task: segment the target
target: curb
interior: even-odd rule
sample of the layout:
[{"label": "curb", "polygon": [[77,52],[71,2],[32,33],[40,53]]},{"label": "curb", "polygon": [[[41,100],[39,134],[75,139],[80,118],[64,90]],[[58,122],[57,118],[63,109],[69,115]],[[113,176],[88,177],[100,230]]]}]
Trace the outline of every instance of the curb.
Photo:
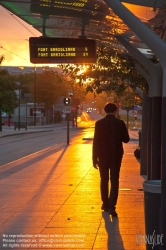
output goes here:
[{"label": "curb", "polygon": [[17,135],[28,134],[36,133],[45,132],[50,132],[54,130],[42,130],[40,131],[32,131],[28,132],[30,131],[26,132],[17,133],[2,135],[0,135],[0,138],[5,137],[13,136]]}]

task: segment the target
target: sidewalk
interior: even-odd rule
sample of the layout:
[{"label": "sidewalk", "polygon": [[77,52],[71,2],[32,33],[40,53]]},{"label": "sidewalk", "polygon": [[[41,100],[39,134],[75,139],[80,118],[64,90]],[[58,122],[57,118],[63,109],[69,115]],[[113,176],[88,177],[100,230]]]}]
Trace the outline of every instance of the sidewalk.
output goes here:
[{"label": "sidewalk", "polygon": [[72,250],[86,249],[90,250],[94,249],[103,250],[145,250],[146,246],[143,243],[144,227],[144,218],[143,195],[142,186],[143,178],[139,175],[140,165],[134,156],[133,152],[138,144],[138,131],[130,131],[131,140],[128,144],[124,144],[125,154],[123,160],[121,171],[119,197],[117,206],[118,218],[113,218],[106,213],[101,211],[101,204],[99,186],[99,172],[93,168],[91,159],[92,145],[90,141],[83,141],[82,144],[72,144],[56,152],[52,149],[47,149],[41,152],[0,167],[0,235],[2,242],[0,240],[0,249],[17,249],[21,250],[32,249],[63,249]]}]

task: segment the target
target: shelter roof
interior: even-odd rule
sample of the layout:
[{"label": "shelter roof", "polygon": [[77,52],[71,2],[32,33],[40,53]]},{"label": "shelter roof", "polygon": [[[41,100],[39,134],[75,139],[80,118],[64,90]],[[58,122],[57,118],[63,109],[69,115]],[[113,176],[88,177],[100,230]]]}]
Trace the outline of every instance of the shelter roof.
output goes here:
[{"label": "shelter roof", "polygon": [[[87,38],[96,40],[98,46],[107,46],[111,48],[116,49],[119,51],[125,51],[124,47],[116,41],[115,35],[120,34],[124,36],[131,41],[131,43],[141,50],[145,54],[150,57],[154,55],[148,48],[123,22],[106,4],[104,1],[100,0],[0,0],[0,4],[5,8],[32,26],[43,34],[49,37],[64,37],[77,38],[85,35]],[[161,8],[155,10],[155,0],[141,0],[143,6],[137,5],[140,0],[129,0],[124,5],[155,32],[163,39],[165,39],[165,27],[166,21],[165,22],[166,13],[161,3]],[[163,1],[156,1],[159,3]]]}]

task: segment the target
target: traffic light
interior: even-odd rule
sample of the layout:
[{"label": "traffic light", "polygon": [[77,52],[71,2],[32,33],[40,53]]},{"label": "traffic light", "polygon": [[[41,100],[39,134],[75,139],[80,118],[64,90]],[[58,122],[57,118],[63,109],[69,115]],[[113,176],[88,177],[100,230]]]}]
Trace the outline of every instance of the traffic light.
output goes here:
[{"label": "traffic light", "polygon": [[69,105],[70,103],[70,98],[64,98],[64,103],[65,105]]}]

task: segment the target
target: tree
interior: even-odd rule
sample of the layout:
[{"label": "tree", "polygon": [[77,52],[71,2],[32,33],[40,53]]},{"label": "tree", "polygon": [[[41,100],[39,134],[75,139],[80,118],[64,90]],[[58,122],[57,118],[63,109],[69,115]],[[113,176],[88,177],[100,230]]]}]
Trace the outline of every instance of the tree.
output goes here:
[{"label": "tree", "polygon": [[[47,118],[47,110],[51,108],[54,104],[59,96],[68,96],[68,85],[69,83],[65,76],[62,75],[56,72],[55,72],[48,70],[49,71],[46,70],[41,73],[37,73],[36,76],[36,81],[34,78],[33,82],[31,82],[30,86],[30,90],[33,101],[35,98],[37,103],[42,103],[45,105],[46,113],[46,120]],[[35,88],[36,85],[36,90]]]},{"label": "tree", "polygon": [[[60,74],[51,72],[52,71],[44,71],[44,72],[36,74],[36,101],[39,103],[44,103],[46,108],[47,109],[51,107],[56,101],[59,96],[62,95],[67,95],[67,86],[66,88],[67,82]],[[33,80],[30,85],[30,89],[32,96],[33,101],[34,99],[35,84]]]},{"label": "tree", "polygon": [[1,110],[3,110],[8,113],[13,112],[14,108],[18,105],[17,97],[15,92],[16,86],[15,82],[12,76],[5,70],[1,70],[0,73],[0,104]]},{"label": "tree", "polygon": [[131,87],[129,85],[128,88],[126,88],[122,96],[119,97],[119,101],[121,105],[122,106],[126,107],[130,107],[134,105],[140,105],[142,102],[141,98],[137,95],[135,93]]},{"label": "tree", "polygon": [[24,99],[24,94],[26,94],[24,93],[29,94],[28,101],[31,101],[32,98],[30,96],[30,84],[33,82],[34,78],[34,73],[24,73],[26,74],[21,74],[14,76],[15,80],[15,82],[19,82],[20,83],[21,97],[21,102],[25,102],[26,101],[22,99]]},{"label": "tree", "polygon": [[[72,76],[75,81],[76,79],[79,83],[79,85],[86,85],[86,89],[85,92],[87,93],[91,92],[95,96],[104,92],[109,96],[116,99],[122,97],[129,87],[130,85],[130,92],[131,96],[137,96],[135,90],[136,86],[146,93],[148,93],[148,85],[144,78],[135,70],[134,63],[134,59],[130,56],[123,56],[122,54],[118,54],[117,51],[111,49],[107,48],[98,48],[98,58],[96,64],[93,64],[86,67],[86,70],[82,70],[79,65],[67,65],[62,67],[63,71],[67,74]],[[132,100],[135,102],[135,99]]]},{"label": "tree", "polygon": [[[7,70],[0,70],[0,113],[2,110],[8,113],[14,112],[13,111],[16,106],[17,108],[18,103],[16,93],[15,94],[16,85],[13,77],[9,74]],[[1,125],[0,129],[2,132],[2,127]],[[1,120],[0,123],[2,126],[2,121]]]}]

